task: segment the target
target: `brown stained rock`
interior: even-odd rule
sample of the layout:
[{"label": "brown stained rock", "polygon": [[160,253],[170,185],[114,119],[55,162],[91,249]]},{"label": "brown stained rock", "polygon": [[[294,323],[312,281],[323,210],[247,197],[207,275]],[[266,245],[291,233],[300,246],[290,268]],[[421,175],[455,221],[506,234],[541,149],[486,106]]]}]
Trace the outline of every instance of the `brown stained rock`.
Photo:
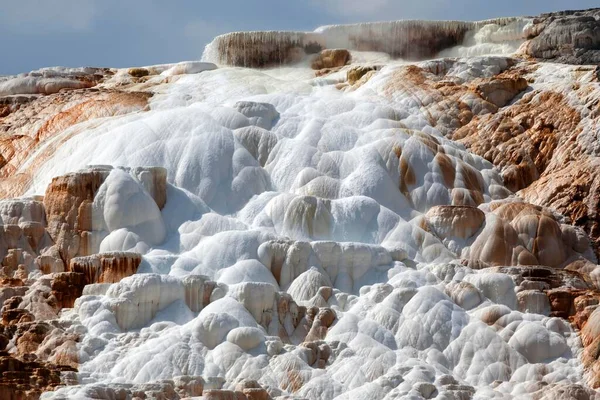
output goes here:
[{"label": "brown stained rock", "polygon": [[333,68],[326,68],[320,69],[315,71],[315,76],[318,77],[323,77],[339,71],[343,68],[341,67],[337,67]]},{"label": "brown stained rock", "polygon": [[204,400],[248,400],[244,393],[235,391],[219,389],[212,389],[204,391],[203,396]]},{"label": "brown stained rock", "polygon": [[131,252],[115,252],[111,253],[102,253],[84,257],[78,257],[71,259],[69,269],[73,272],[83,274],[84,278],[85,284],[100,283],[115,283],[128,276],[135,274],[141,262],[142,258],[140,254]]},{"label": "brown stained rock", "polygon": [[238,393],[242,393],[249,400],[269,400],[270,398],[268,393],[257,381],[246,379],[236,385],[235,392]]},{"label": "brown stained rock", "polygon": [[106,169],[89,169],[54,178],[46,191],[44,202],[48,225],[48,233],[56,245],[57,250],[64,263],[68,265],[70,259],[78,255],[89,255],[80,253],[90,246],[81,242],[82,232],[92,230],[91,211],[82,212],[85,208],[90,207],[96,193],[108,175],[110,171]]},{"label": "brown stained rock", "polygon": [[15,334],[15,343],[17,347],[18,353],[21,356],[32,353],[35,353],[48,334],[53,330],[52,326],[45,322],[31,322],[29,323],[20,323]]},{"label": "brown stained rock", "polygon": [[37,400],[42,392],[52,390],[62,384],[61,379],[61,373],[70,371],[75,373],[76,370],[67,366],[58,366],[46,363],[35,361],[21,361],[13,357],[6,354],[0,354],[0,398],[8,400]]},{"label": "brown stained rock", "polygon": [[469,260],[480,261],[496,266],[517,265],[543,265],[559,268],[564,268],[576,261],[587,266],[587,274],[591,273],[597,266],[590,261],[594,259],[588,244],[583,239],[579,240],[577,231],[572,227],[561,222],[558,216],[547,209],[514,199],[490,202],[481,208],[488,213],[486,219],[485,226],[468,250]]},{"label": "brown stained rock", "polygon": [[21,303],[23,299],[21,296],[14,296],[4,301],[2,308],[3,311],[8,310],[17,309]]},{"label": "brown stained rock", "polygon": [[10,341],[10,340],[7,336],[0,334],[0,351],[4,351],[8,345]]},{"label": "brown stained rock", "polygon": [[305,353],[307,357],[307,363],[315,368],[325,369],[325,368],[332,353],[331,347],[324,341],[308,341],[300,344],[300,346],[306,349]]},{"label": "brown stained rock", "polygon": [[42,255],[44,256],[39,256],[36,260],[38,266],[40,270],[43,274],[47,274],[54,273],[65,272],[65,266],[63,260],[59,258],[48,255]]},{"label": "brown stained rock", "polygon": [[245,395],[248,400],[267,400],[271,399],[271,398],[266,390],[262,388],[247,388],[249,389],[244,389],[242,393]]},{"label": "brown stained rock", "polygon": [[193,397],[202,395],[205,383],[204,379],[200,376],[189,376],[180,376],[174,377],[173,381],[175,385],[175,390],[181,398],[188,397]]},{"label": "brown stained rock", "polygon": [[310,329],[305,339],[306,342],[316,341],[324,339],[329,328],[337,318],[336,312],[329,308],[322,308],[312,307],[307,310],[307,322],[311,324]]},{"label": "brown stained rock", "polygon": [[131,175],[135,176],[145,189],[155,201],[159,209],[162,210],[167,202],[167,170],[162,167],[136,167],[134,168],[126,169]]},{"label": "brown stained rock", "polygon": [[[588,113],[590,99],[597,96],[596,84],[582,78],[573,89],[567,81],[562,86],[551,89],[537,89],[527,93],[516,102],[495,113],[476,116],[470,123],[455,130],[450,137],[463,143],[471,151],[487,159],[500,169],[506,186],[513,191],[519,191],[520,196],[530,202],[551,208],[568,217],[572,223],[585,229],[597,248],[600,241],[600,217],[597,211],[600,204],[600,185],[595,178],[600,172],[598,164],[594,160],[598,153],[597,140],[591,138],[591,128],[598,117],[598,113]],[[515,71],[502,73],[502,83],[517,79],[518,66]],[[573,76],[577,76],[577,71],[573,70]]]},{"label": "brown stained rock", "polygon": [[327,49],[321,51],[313,61],[310,67],[315,70],[320,70],[325,68],[329,69],[334,68],[341,67],[349,63],[351,58],[350,52],[345,49]]},{"label": "brown stained rock", "polygon": [[2,311],[2,325],[6,326],[10,326],[20,324],[27,322],[30,322],[34,320],[34,316],[28,311],[23,309],[10,309]]},{"label": "brown stained rock", "polygon": [[476,87],[476,91],[482,98],[498,107],[503,107],[511,101],[516,95],[524,90],[528,87],[528,83],[526,79],[522,77],[518,77],[514,78],[510,77],[511,78],[501,78],[480,84]]},{"label": "brown stained rock", "polygon": [[566,319],[575,314],[574,300],[585,291],[575,290],[567,288],[556,288],[547,291],[546,293],[550,302],[553,317],[554,316]]},{"label": "brown stained rock", "polygon": [[597,392],[589,388],[579,384],[567,383],[553,383],[549,384],[541,384],[539,390],[533,393],[531,398],[534,400],[594,400],[598,398]]},{"label": "brown stained rock", "polygon": [[[462,141],[468,149],[490,161],[502,170],[505,183],[510,190],[516,191],[529,185],[541,175],[550,163],[555,150],[559,145],[559,141],[566,143],[575,131],[580,119],[579,113],[570,106],[562,94],[551,92],[539,92],[535,91],[526,95],[518,102],[497,113],[474,119],[471,123],[453,132],[451,138]],[[503,142],[503,146],[497,145]]]},{"label": "brown stained rock", "polygon": [[[92,223],[92,205],[96,194],[101,186],[112,170],[112,166],[96,166],[54,178],[46,190],[44,201],[49,236],[54,241],[55,246],[45,251],[44,255],[56,259],[56,261],[40,260],[48,271],[61,271],[59,259],[63,260],[64,265],[68,265],[73,257],[86,256],[96,253],[99,249],[98,233],[104,227],[94,227]],[[122,168],[136,178],[152,197],[160,208],[165,206],[167,185],[166,176],[166,170],[161,167],[139,167],[135,168]]]},{"label": "brown stained rock", "polygon": [[[57,139],[58,134],[80,123],[97,118],[121,115],[146,109],[152,93],[89,89],[55,94],[35,98],[23,105],[8,116],[0,120],[0,199],[20,196],[28,189],[39,167],[52,156],[63,143],[84,130],[82,129],[71,129],[68,134]],[[36,158],[25,167],[21,168],[28,158],[38,150]]]},{"label": "brown stained rock", "polygon": [[65,272],[63,273],[58,273],[54,274],[51,283],[51,294],[56,300],[56,308],[60,309],[65,308],[72,308],[76,299],[82,295],[83,289],[86,284],[85,276],[81,273],[73,272]]},{"label": "brown stained rock", "polygon": [[130,68],[128,71],[129,75],[133,76],[134,77],[139,78],[147,76],[151,73],[150,72],[148,69],[144,68]]},{"label": "brown stained rock", "polygon": [[429,230],[442,239],[453,237],[464,239],[471,237],[481,228],[485,220],[485,215],[482,211],[475,207],[463,206],[436,206],[429,209],[426,215],[427,220],[431,229]]},{"label": "brown stained rock", "polygon": [[[382,68],[380,66],[358,66],[350,68],[347,72],[347,80],[350,85],[355,85],[366,75],[371,72],[375,72]],[[373,74],[370,75],[373,76]],[[361,82],[364,83],[366,82]]]},{"label": "brown stained rock", "polygon": [[218,57],[217,64],[222,64],[252,68],[278,67],[285,64],[295,63],[304,59],[306,55],[319,53],[323,48],[314,34],[301,32],[233,32],[217,37],[213,43]]},{"label": "brown stained rock", "polygon": [[548,296],[544,292],[537,290],[523,290],[517,293],[517,302],[519,311],[526,313],[532,313],[549,316],[551,312],[551,305]]}]

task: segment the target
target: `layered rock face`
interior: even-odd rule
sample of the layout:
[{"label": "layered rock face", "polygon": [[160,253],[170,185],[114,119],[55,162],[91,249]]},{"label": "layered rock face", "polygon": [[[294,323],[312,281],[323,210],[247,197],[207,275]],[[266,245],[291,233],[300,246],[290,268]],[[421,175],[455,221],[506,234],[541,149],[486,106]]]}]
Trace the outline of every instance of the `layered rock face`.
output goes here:
[{"label": "layered rock face", "polygon": [[[59,320],[62,309],[73,307],[77,299],[83,295],[85,285],[109,284],[136,273],[141,261],[140,253],[120,252],[99,253],[98,244],[93,245],[94,235],[107,235],[106,226],[94,221],[93,214],[103,212],[97,193],[110,178],[111,168],[104,167],[79,171],[53,180],[44,198],[31,198],[0,201],[0,256],[1,262],[0,301],[3,305],[1,327],[2,349],[0,357],[0,390],[4,399],[37,399],[41,393],[60,385],[77,383],[79,378],[75,374],[79,365],[78,344],[81,338],[80,333],[68,322]],[[150,200],[157,210],[166,203],[166,176],[162,168],[136,168],[119,171],[129,177]],[[99,210],[94,211],[94,199]],[[92,254],[86,257],[74,256]]]},{"label": "layered rock face", "polygon": [[534,58],[573,64],[596,64],[600,62],[600,8],[581,11],[567,11],[543,14],[538,17],[505,18],[474,22],[454,21],[399,21],[367,23],[352,25],[336,25],[319,27],[313,32],[237,32],[218,36],[207,47],[204,54],[204,60],[221,64],[256,68],[271,67],[297,63],[325,49],[341,48],[357,51],[380,52],[395,58],[414,61],[428,59],[442,55],[453,55],[468,56],[519,51]]},{"label": "layered rock face", "polygon": [[[513,42],[509,46],[516,46],[513,50],[524,40],[523,28],[527,22],[525,19],[511,18],[475,22],[453,21],[402,21],[367,23],[354,25],[343,25],[325,26],[318,28],[313,32],[236,32],[218,36],[206,47],[203,58],[207,61],[222,64],[255,68],[273,67],[300,62],[307,58],[315,58],[315,54],[324,49],[343,49],[386,53],[391,57],[412,60],[421,60],[430,58],[445,50],[457,48],[464,45],[476,50],[480,44],[493,45],[507,39]],[[501,31],[499,40],[490,35],[485,38],[476,38],[477,32],[490,29],[494,31]]]},{"label": "layered rock face", "polygon": [[568,11],[544,14],[537,18],[533,18],[533,25],[527,31],[529,41],[525,46],[526,53],[534,57],[544,59],[573,64],[600,64],[600,8],[582,11]]},{"label": "layered rock face", "polygon": [[[16,398],[80,398],[329,399],[472,398],[597,399],[600,365],[598,353],[600,280],[595,192],[600,93],[596,66],[547,63],[540,59],[581,64],[594,58],[596,10],[473,23],[406,22],[325,27],[313,33],[239,33],[222,36],[206,48],[206,54],[221,63],[264,68],[234,68],[199,62],[119,69],[48,69],[0,81],[0,161],[0,304],[0,397]],[[424,59],[439,56],[443,58],[407,63],[390,58]],[[303,62],[281,70],[264,67]]]}]

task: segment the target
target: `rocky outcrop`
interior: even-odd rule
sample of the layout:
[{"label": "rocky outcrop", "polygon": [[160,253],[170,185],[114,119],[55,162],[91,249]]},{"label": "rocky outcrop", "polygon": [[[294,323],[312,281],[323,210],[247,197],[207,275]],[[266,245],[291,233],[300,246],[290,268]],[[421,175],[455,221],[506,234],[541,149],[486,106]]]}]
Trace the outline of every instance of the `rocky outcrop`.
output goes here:
[{"label": "rocky outcrop", "polygon": [[102,253],[84,257],[78,257],[71,259],[69,269],[70,271],[83,274],[84,278],[85,284],[104,283],[115,283],[126,277],[136,273],[142,259],[140,254],[129,252],[116,252],[114,253]]},{"label": "rocky outcrop", "polygon": [[[95,252],[92,237],[98,232],[94,227],[92,206],[97,193],[112,168],[94,168],[60,177],[54,180],[44,198],[0,200],[0,304],[3,304],[0,328],[0,396],[9,399],[38,399],[41,392],[51,390],[60,385],[77,383],[77,377],[68,374],[77,371],[79,364],[78,344],[80,337],[57,322],[61,310],[73,307],[87,284],[119,282],[122,278],[135,274],[141,262],[140,254],[123,252],[96,254],[85,257],[73,257],[82,253],[87,254]],[[166,171],[161,168],[133,168],[127,170],[158,208],[166,205]],[[184,389],[190,385],[182,383],[175,392],[186,396],[201,394],[202,389]],[[3,350],[9,345],[15,350],[9,353]]]},{"label": "rocky outcrop", "polygon": [[[520,52],[534,58],[574,64],[597,64],[600,59],[600,8],[580,11],[568,11],[542,14],[538,17],[497,19],[477,22],[451,21],[398,21],[367,23],[352,25],[336,25],[320,27],[313,32],[235,32],[219,36],[205,48],[203,59],[214,63],[255,68],[292,64],[324,49],[345,48],[349,50],[387,53],[393,58],[409,60],[420,60],[432,58],[445,51],[452,53],[452,49],[476,48],[480,45],[493,47],[504,42],[516,44],[514,51],[521,44]],[[144,74],[144,69],[133,69],[134,74]],[[489,34],[497,31],[503,32],[499,35]]]},{"label": "rocky outcrop", "polygon": [[381,69],[381,66],[359,66],[350,68],[347,72],[347,81],[349,85],[355,86],[360,86],[373,76],[375,72]]},{"label": "rocky outcrop", "polygon": [[255,68],[274,67],[299,62],[308,55],[317,53],[323,49],[322,40],[318,34],[299,32],[235,32],[219,36],[206,48],[203,58],[216,64],[222,64]]},{"label": "rocky outcrop", "polygon": [[507,104],[518,94],[528,87],[528,83],[526,79],[522,77],[507,77],[493,80],[479,85],[475,89],[483,99],[499,107],[503,107]]},{"label": "rocky outcrop", "polygon": [[50,69],[43,69],[25,74],[18,77],[0,82],[0,97],[16,95],[37,95],[35,94],[47,95],[57,93],[61,91],[88,88],[95,86],[112,73],[109,69],[101,68],[64,68],[58,73]]},{"label": "rocky outcrop", "polygon": [[478,260],[494,265],[544,265],[554,267],[564,267],[569,263],[579,259],[595,259],[589,247],[589,243],[586,237],[571,226],[561,223],[549,210],[523,202],[497,201],[488,204],[489,210],[496,218],[486,217],[486,226],[471,246],[469,252],[471,259]]},{"label": "rocky outcrop", "polygon": [[65,373],[74,372],[73,368],[66,366],[57,366],[52,364],[36,361],[21,361],[9,355],[4,351],[0,353],[0,398],[10,400],[37,400],[42,393],[53,389],[58,386],[68,383],[73,384],[78,383],[75,381],[66,381],[62,377]]},{"label": "rocky outcrop", "polygon": [[1,289],[4,299],[2,310],[2,323],[0,327],[0,397],[10,399],[37,399],[42,392],[51,390],[60,385],[77,383],[77,378],[71,374],[77,370],[79,363],[77,347],[78,335],[67,332],[65,325],[53,320],[68,296],[76,296],[76,289],[58,283],[66,280],[56,277],[47,282],[48,286],[43,290],[40,285],[33,287],[19,286],[15,287],[5,286]]},{"label": "rocky outcrop", "polygon": [[[421,21],[409,20],[367,23],[352,25],[336,25],[320,27],[313,32],[234,32],[216,37],[206,48],[203,55],[203,60],[219,64],[257,68],[291,64],[301,60],[324,49],[344,48],[350,50],[378,52],[386,53],[395,58],[411,60],[420,60],[433,57],[442,51],[462,44],[471,32],[475,32],[487,25],[506,26],[520,23],[517,18],[503,18],[492,20],[475,22],[455,21]],[[516,35],[518,40],[523,34],[517,31]]]},{"label": "rocky outcrop", "polygon": [[469,238],[479,231],[485,221],[485,214],[478,208],[471,206],[434,206],[426,213],[426,219],[428,223],[428,230],[432,231],[437,236],[443,239],[454,237],[465,239]]},{"label": "rocky outcrop", "polygon": [[[106,234],[104,225],[97,222],[94,227],[94,211],[93,207],[94,199],[99,189],[112,170],[112,167],[94,167],[55,178],[48,187],[44,198],[44,202],[48,224],[48,233],[56,245],[45,253],[59,258],[68,266],[71,259],[80,256],[87,256],[98,252],[101,241]],[[126,169],[152,197],[159,208],[165,207],[166,199],[166,169],[157,167]]]},{"label": "rocky outcrop", "polygon": [[527,32],[529,41],[522,46],[525,53],[536,58],[572,64],[600,64],[600,8],[581,11],[567,11],[543,14],[533,19],[533,23]]},{"label": "rocky outcrop", "polygon": [[55,178],[47,188],[44,200],[48,224],[48,231],[51,237],[56,244],[56,252],[67,266],[70,259],[79,255],[90,255],[95,246],[93,242],[92,209],[93,200],[98,190],[108,175],[110,171],[106,169],[91,169]]},{"label": "rocky outcrop", "polygon": [[320,52],[312,62],[310,67],[315,70],[328,69],[343,67],[350,62],[351,56],[349,51],[345,49],[328,49]]},{"label": "rocky outcrop", "polygon": [[[593,99],[598,96],[597,81],[592,67],[564,67],[569,79],[547,85],[534,86],[532,91],[525,94],[511,105],[495,113],[474,117],[469,123],[453,132],[451,137],[464,143],[470,150],[494,163],[502,172],[505,185],[528,201],[551,208],[568,217],[575,224],[585,229],[597,246],[600,235],[600,219],[597,213],[598,189],[595,177],[599,172],[596,160],[598,153],[594,130],[598,122],[597,103]],[[537,76],[535,65],[525,64],[519,72]],[[519,69],[505,73],[514,75]]]}]

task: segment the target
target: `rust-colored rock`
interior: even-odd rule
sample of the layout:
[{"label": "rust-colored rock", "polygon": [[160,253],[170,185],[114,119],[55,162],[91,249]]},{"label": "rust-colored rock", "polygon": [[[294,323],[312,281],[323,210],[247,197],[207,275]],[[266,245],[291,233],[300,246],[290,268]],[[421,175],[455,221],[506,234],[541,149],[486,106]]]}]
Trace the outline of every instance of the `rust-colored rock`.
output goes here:
[{"label": "rust-colored rock", "polygon": [[[382,67],[378,66],[358,66],[350,68],[347,72],[347,78],[348,84],[353,85],[357,84],[361,80],[369,73],[378,71]],[[365,79],[365,81],[367,80],[369,79]]]},{"label": "rust-colored rock", "polygon": [[248,400],[244,393],[235,391],[219,389],[210,389],[203,392],[203,398],[207,400]]},{"label": "rust-colored rock", "polygon": [[67,266],[70,259],[79,255],[88,255],[91,246],[85,233],[92,231],[92,214],[91,207],[96,193],[108,175],[110,170],[97,168],[77,172],[54,178],[46,191],[44,202],[48,224],[48,232],[55,243],[59,256]]},{"label": "rust-colored rock", "polygon": [[[65,265],[69,265],[72,258],[82,256],[87,256],[98,252],[103,228],[93,226],[93,214],[92,205],[97,192],[112,170],[111,166],[96,166],[54,178],[46,190],[44,202],[48,227],[47,232],[56,245],[51,249],[46,251],[44,255],[57,259],[61,259]],[[166,169],[159,167],[140,167],[136,168],[122,168],[136,178],[152,197],[161,209],[166,203]],[[60,261],[40,259],[47,271],[60,271]]]},{"label": "rust-colored rock", "polygon": [[76,299],[80,297],[86,282],[83,274],[75,272],[66,272],[54,274],[51,284],[51,293],[56,299],[58,309],[67,308],[72,308]]},{"label": "rust-colored rock", "polygon": [[[590,99],[598,97],[597,83],[588,77],[594,67],[580,67],[569,70],[569,78],[551,88],[534,88],[513,103],[497,112],[492,112],[485,115],[476,115],[468,124],[458,128],[448,136],[460,141],[473,152],[487,159],[500,169],[506,186],[529,202],[551,208],[568,217],[572,223],[585,229],[597,248],[600,240],[600,217],[597,212],[600,201],[600,186],[595,178],[600,172],[598,164],[595,159],[600,153],[593,131],[599,114]],[[501,74],[502,82],[517,79],[518,75],[535,74],[535,63],[525,63]],[[515,90],[525,84],[515,84]]]},{"label": "rust-colored rock", "polygon": [[318,340],[323,340],[325,337],[329,328],[337,318],[336,312],[329,308],[322,308],[312,307],[307,310],[307,322],[311,324],[310,329],[305,339],[308,342]]},{"label": "rust-colored rock", "polygon": [[141,78],[149,75],[150,73],[150,71],[148,69],[144,68],[130,68],[128,71],[129,75],[130,75],[137,78]]},{"label": "rust-colored rock", "polygon": [[327,49],[320,52],[312,63],[311,68],[315,70],[320,70],[326,68],[332,68],[341,67],[349,63],[351,56],[349,51],[345,49]]},{"label": "rust-colored rock", "polygon": [[100,283],[114,283],[118,282],[123,278],[135,274],[140,264],[142,259],[140,254],[131,252],[115,252],[111,253],[102,253],[84,257],[78,257],[71,259],[70,266],[70,271],[83,274],[85,284]]},{"label": "rust-colored rock", "polygon": [[434,206],[427,212],[426,217],[432,232],[442,239],[453,237],[464,239],[471,237],[481,228],[485,220],[485,215],[482,211],[475,207],[463,206]]},{"label": "rust-colored rock", "polygon": [[501,78],[480,84],[476,88],[477,93],[485,100],[499,107],[503,107],[507,104],[520,92],[527,88],[528,84],[527,80],[522,77],[509,77],[505,78]]},{"label": "rust-colored rock", "polygon": [[[22,98],[21,102],[13,106],[9,115],[0,119],[0,199],[20,196],[29,188],[38,169],[44,162],[52,157],[62,144],[85,129],[71,129],[67,135],[56,138],[56,135],[80,123],[101,117],[121,115],[147,109],[148,103],[151,93],[139,92],[132,92],[110,89],[85,89],[58,93],[39,97]],[[35,152],[35,157],[26,167],[22,167]],[[109,76],[111,71],[103,70],[104,76]]]},{"label": "rust-colored rock", "polygon": [[46,363],[35,361],[22,361],[6,354],[0,354],[0,398],[10,400],[37,400],[42,392],[52,390],[57,386],[62,385],[61,376],[61,372],[71,371],[76,372],[73,368],[66,366],[58,366]]}]

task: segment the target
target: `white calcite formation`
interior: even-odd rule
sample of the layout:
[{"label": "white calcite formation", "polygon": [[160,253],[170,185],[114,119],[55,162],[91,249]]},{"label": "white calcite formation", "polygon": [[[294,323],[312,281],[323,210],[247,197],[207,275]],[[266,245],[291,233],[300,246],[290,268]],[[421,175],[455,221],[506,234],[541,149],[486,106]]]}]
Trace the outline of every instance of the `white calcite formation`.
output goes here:
[{"label": "white calcite formation", "polygon": [[[10,159],[11,177],[26,172],[35,179],[20,180],[14,192],[25,197],[0,201],[0,258],[5,276],[23,281],[28,288],[4,293],[5,311],[24,308],[27,317],[61,324],[61,338],[69,333],[69,361],[76,369],[66,386],[44,394],[43,398],[132,398],[143,392],[162,398],[202,397],[206,399],[362,399],[569,398],[595,398],[580,360],[581,342],[573,326],[556,315],[549,281],[572,290],[600,288],[600,268],[586,232],[553,210],[524,201],[508,189],[498,168],[446,136],[473,120],[498,112],[540,81],[559,80],[577,67],[567,66],[549,77],[542,62],[518,80],[507,75],[531,64],[511,55],[526,38],[520,35],[529,19],[507,19],[483,23],[441,24],[411,22],[322,28],[313,33],[271,34],[262,50],[269,52],[287,43],[351,49],[349,63],[318,77],[307,64],[277,69],[236,68],[200,62],[113,70],[94,83],[100,93],[147,93],[144,108],[123,104],[127,110],[66,124],[52,137],[35,143],[35,150]],[[408,64],[388,58],[405,55],[394,48],[363,48],[357,38],[383,40],[404,30],[420,37],[433,54],[460,56]],[[34,93],[52,95],[42,79],[54,79],[49,69],[39,76],[17,77],[0,82],[0,94]],[[209,56],[234,57],[214,51],[225,41],[248,41],[252,34],[239,33],[219,38],[206,49]],[[79,295],[52,308],[59,284],[79,286]],[[450,35],[447,44],[433,40],[440,29]],[[56,71],[65,80],[79,71]],[[39,126],[45,122],[29,120],[21,126]],[[12,108],[7,118],[23,118]],[[351,83],[346,79],[365,67]]]}]

